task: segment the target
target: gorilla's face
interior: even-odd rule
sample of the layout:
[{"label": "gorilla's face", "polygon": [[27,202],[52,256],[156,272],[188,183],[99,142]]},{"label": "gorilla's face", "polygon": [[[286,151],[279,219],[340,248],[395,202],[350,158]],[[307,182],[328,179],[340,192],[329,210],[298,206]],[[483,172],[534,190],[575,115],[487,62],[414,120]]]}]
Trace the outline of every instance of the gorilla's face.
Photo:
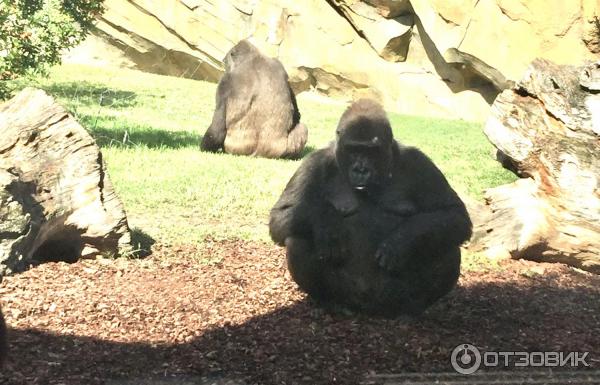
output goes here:
[{"label": "gorilla's face", "polygon": [[389,180],[390,176],[392,160],[392,145],[393,141],[390,127],[387,121],[361,116],[356,119],[350,119],[346,121],[341,121],[337,132],[336,155],[336,160],[339,168],[353,189],[363,192],[375,192]]},{"label": "gorilla's face", "polygon": [[242,63],[246,61],[250,60],[260,54],[257,48],[249,42],[245,40],[241,40],[228,52],[223,60],[227,72],[230,72]]}]

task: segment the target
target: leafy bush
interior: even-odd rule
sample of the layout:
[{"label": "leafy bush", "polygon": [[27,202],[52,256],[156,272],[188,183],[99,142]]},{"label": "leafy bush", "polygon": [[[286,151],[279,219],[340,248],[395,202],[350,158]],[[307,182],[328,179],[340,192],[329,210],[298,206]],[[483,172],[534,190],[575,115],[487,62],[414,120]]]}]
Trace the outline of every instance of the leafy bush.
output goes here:
[{"label": "leafy bush", "polygon": [[8,92],[6,81],[31,73],[42,72],[50,65],[58,64],[61,59],[61,50],[75,46],[81,42],[93,25],[95,17],[103,11],[102,0],[0,0],[0,99],[5,98]]}]

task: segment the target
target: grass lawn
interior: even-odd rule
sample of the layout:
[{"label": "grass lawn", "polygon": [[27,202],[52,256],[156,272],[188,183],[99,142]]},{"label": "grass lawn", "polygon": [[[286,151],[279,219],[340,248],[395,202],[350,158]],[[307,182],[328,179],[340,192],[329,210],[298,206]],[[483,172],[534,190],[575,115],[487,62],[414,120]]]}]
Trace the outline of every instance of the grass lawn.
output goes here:
[{"label": "grass lawn", "polygon": [[[65,65],[53,69],[48,77],[19,82],[17,88],[29,85],[43,88],[59,99],[94,136],[102,148],[113,184],[125,205],[131,227],[141,230],[162,243],[199,243],[208,235],[218,238],[237,238],[268,241],[268,213],[300,161],[275,160],[206,153],[199,151],[199,140],[211,121],[216,84],[149,74],[136,71]],[[514,177],[492,159],[492,147],[483,134],[481,124],[401,115],[389,113],[395,137],[406,144],[418,146],[439,166],[457,191],[480,200],[484,189],[512,181]],[[309,128],[308,152],[324,146],[333,139],[336,124],[345,106],[320,102],[301,93],[298,99],[303,121]]]}]

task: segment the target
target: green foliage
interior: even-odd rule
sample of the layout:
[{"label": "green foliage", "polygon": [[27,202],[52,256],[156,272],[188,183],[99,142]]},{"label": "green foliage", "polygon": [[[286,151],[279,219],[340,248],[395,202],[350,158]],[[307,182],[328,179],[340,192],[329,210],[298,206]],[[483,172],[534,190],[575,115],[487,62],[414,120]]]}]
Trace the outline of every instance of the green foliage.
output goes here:
[{"label": "green foliage", "polygon": [[37,72],[43,72],[48,65],[53,65],[60,62],[62,50],[76,45],[81,42],[93,24],[94,17],[103,11],[102,5],[103,0],[0,0],[0,99],[6,98],[8,92],[7,81],[25,75]]}]

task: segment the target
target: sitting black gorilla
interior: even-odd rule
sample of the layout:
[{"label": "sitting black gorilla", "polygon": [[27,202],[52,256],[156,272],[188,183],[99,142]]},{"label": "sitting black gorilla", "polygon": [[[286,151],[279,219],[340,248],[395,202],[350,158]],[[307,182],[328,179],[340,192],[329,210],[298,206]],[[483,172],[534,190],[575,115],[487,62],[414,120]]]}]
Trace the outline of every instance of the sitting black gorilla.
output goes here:
[{"label": "sitting black gorilla", "polygon": [[403,146],[394,140],[390,124],[381,106],[371,100],[359,100],[348,108],[342,116],[337,129],[337,141],[328,147],[315,152],[305,159],[290,181],[270,213],[270,234],[277,244],[286,246],[288,267],[292,277],[302,289],[319,302],[338,304],[371,314],[393,317],[402,314],[418,314],[454,287],[460,274],[460,244],[470,238],[472,225],[464,204],[432,161],[416,148]]}]

